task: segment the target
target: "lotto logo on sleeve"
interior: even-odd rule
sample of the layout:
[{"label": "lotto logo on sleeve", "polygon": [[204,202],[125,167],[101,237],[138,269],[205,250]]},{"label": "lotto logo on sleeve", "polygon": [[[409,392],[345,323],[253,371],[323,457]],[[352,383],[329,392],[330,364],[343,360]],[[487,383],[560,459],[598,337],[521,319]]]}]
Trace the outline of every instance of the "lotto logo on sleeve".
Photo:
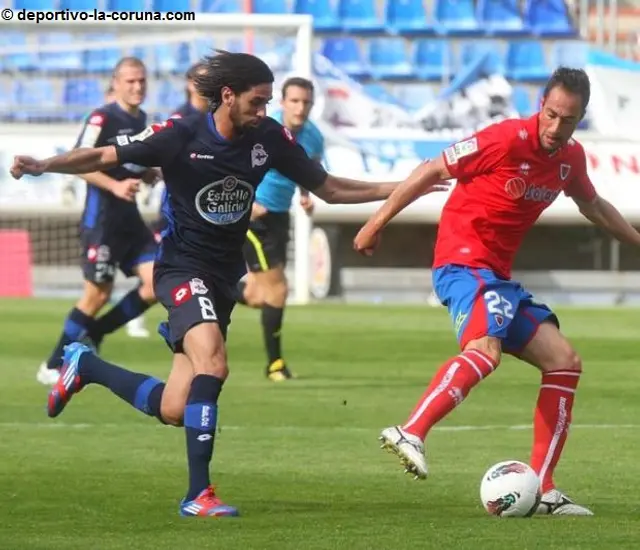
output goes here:
[{"label": "lotto logo on sleeve", "polygon": [[183,283],[173,289],[172,293],[173,299],[175,306],[179,306],[189,300],[193,296],[189,283]]}]

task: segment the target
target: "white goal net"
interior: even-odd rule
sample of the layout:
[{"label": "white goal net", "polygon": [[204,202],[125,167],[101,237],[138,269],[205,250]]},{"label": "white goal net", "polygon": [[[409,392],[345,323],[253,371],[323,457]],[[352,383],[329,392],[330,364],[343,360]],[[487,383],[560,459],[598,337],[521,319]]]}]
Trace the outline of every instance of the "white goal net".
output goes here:
[{"label": "white goal net", "polygon": [[[195,14],[195,21],[42,21],[38,24],[32,21],[3,23],[0,44],[0,246],[3,267],[0,271],[0,295],[12,294],[11,288],[30,288],[38,295],[76,294],[81,287],[79,224],[87,185],[77,178],[49,175],[17,181],[10,179],[9,168],[15,154],[27,154],[42,158],[72,149],[87,113],[103,104],[113,67],[121,57],[132,55],[141,59],[148,69],[148,92],[143,108],[152,122],[166,119],[185,99],[185,73],[190,66],[215,49],[255,53],[269,64],[276,76],[273,110],[279,105],[279,85],[286,76],[311,77],[312,33],[311,17],[303,15]],[[311,223],[294,201],[289,277],[296,303],[306,303],[309,298],[308,246]],[[163,184],[139,193],[138,202],[146,220],[151,222],[157,218]]]}]

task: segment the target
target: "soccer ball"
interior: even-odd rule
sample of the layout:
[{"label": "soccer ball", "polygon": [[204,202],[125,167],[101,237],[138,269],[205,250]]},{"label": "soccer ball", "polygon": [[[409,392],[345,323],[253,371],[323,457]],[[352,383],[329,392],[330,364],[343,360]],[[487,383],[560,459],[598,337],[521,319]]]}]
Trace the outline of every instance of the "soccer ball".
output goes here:
[{"label": "soccer ball", "polygon": [[483,506],[489,514],[501,517],[530,517],[536,510],[542,497],[539,478],[533,469],[525,463],[513,460],[498,463],[490,467],[481,480],[480,495]]}]

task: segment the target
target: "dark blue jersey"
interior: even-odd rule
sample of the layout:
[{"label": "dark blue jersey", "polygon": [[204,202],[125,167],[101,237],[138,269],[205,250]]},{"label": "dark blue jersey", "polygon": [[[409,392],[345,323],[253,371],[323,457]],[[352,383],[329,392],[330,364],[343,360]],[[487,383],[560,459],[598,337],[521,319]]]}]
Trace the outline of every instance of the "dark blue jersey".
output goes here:
[{"label": "dark blue jersey", "polygon": [[[81,133],[75,146],[92,148],[113,144],[118,136],[130,136],[138,134],[146,128],[147,120],[146,114],[141,110],[137,116],[130,115],[114,102],[94,110],[86,119]],[[107,191],[87,183],[87,190],[83,220],[84,227],[91,228],[99,226],[104,223],[125,224],[133,219],[141,220],[137,204],[119,198]],[[111,178],[120,181],[130,178],[140,178],[147,168],[133,163],[126,163],[105,172]]]},{"label": "dark blue jersey", "polygon": [[194,114],[198,114],[199,113],[204,114],[193,106],[190,102],[185,102],[176,109],[170,118],[184,118]]},{"label": "dark blue jersey", "polygon": [[217,270],[226,281],[233,283],[244,273],[243,245],[246,237],[255,190],[268,170],[274,168],[310,191],[322,185],[327,175],[320,164],[310,159],[303,148],[297,144],[290,132],[273,119],[265,118],[259,126],[230,141],[221,136],[216,130],[213,116],[196,114],[182,119],[170,119],[162,125],[152,125],[141,134],[132,138],[123,137],[118,139],[117,152],[119,162],[162,167],[167,193],[164,212],[168,222],[157,257],[157,265],[165,268],[180,267],[190,264],[202,269]]}]

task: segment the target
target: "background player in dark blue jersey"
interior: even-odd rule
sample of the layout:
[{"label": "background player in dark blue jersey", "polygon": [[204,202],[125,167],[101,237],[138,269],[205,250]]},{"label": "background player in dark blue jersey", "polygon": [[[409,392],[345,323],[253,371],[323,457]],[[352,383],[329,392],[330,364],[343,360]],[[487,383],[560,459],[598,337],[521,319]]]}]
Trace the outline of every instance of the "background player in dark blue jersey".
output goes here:
[{"label": "background player in dark blue jersey", "polygon": [[131,372],[103,360],[79,342],[66,346],[61,378],[49,395],[48,416],[57,417],[75,394],[89,384],[100,384],[139,410],[166,423],[185,427],[190,489],[178,508],[184,516],[229,516],[239,512],[220,500],[210,482],[210,469],[218,412],[218,398],[229,372],[225,342],[238,281],[246,269],[242,252],[256,188],[271,167],[330,203],[359,203],[386,199],[397,185],[354,181],[328,175],[319,164],[311,160],[289,132],[265,113],[272,94],[273,73],[262,60],[244,53],[225,53],[206,59],[207,73],[196,78],[197,89],[208,99],[212,110],[206,115],[167,121],[162,129],[153,125],[135,137],[119,136],[117,146],[79,149],[41,161],[25,156],[15,157],[11,172],[15,179],[25,174],[74,173],[108,169],[127,163],[161,167],[168,190],[167,215],[170,224],[162,239],[154,267],[155,292],[168,313],[168,320],[159,329],[173,353],[173,367],[166,383],[147,375]]},{"label": "background player in dark blue jersey", "polygon": [[[282,381],[292,378],[292,374],[283,358],[281,340],[283,315],[288,293],[287,280],[285,274],[290,227],[290,211],[297,184],[275,170],[270,170],[257,188],[255,201],[252,208],[251,219],[243,254],[250,272],[245,281],[239,283],[239,302],[261,310],[261,321],[267,356],[266,377],[273,381]],[[324,155],[324,138],[319,129],[309,118],[314,102],[314,87],[312,81],[294,76],[284,82],[282,87],[281,110],[272,116],[292,133],[296,140],[313,160],[321,162]],[[313,202],[307,190],[301,188],[300,202],[307,214],[312,214]]]},{"label": "background player in dark blue jersey", "polygon": [[[47,362],[40,367],[37,378],[42,383],[56,383],[62,363],[63,346],[88,337],[98,348],[105,335],[114,331],[142,313],[155,301],[153,290],[153,261],[156,245],[153,235],[142,219],[134,198],[143,180],[151,181],[154,175],[148,168],[132,163],[110,169],[79,174],[88,183],[84,210],[81,225],[84,285],[83,294],[65,320],[62,333]],[[112,82],[114,101],[92,111],[87,118],[77,144],[79,148],[103,146],[122,136],[137,134],[147,126],[146,114],[139,108],[146,96],[146,68],[138,58],[127,57],[119,61],[114,70]],[[109,301],[117,267],[127,276],[138,275],[141,285],[127,294],[101,318],[94,318]]]}]

